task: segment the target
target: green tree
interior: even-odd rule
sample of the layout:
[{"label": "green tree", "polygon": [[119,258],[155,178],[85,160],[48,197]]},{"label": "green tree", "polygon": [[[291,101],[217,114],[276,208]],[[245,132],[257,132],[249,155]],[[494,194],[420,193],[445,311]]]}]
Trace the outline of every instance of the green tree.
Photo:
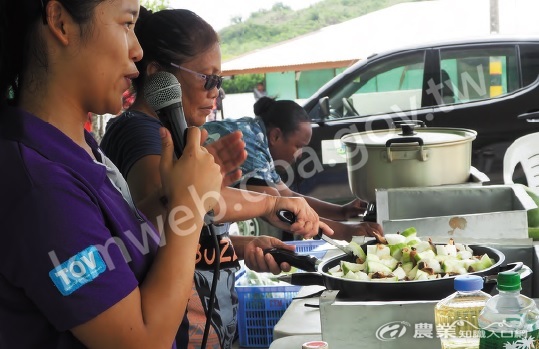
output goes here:
[{"label": "green tree", "polygon": [[[425,0],[324,0],[300,11],[295,11],[281,3],[276,3],[270,10],[262,9],[254,13],[248,18],[236,17],[232,19],[231,25],[219,31],[223,62],[245,53],[266,47],[272,44],[291,39],[327,26],[343,22],[380,9],[400,3]],[[245,74],[224,81],[223,87],[227,93],[238,93],[252,91],[258,81],[264,81],[264,74]]]},{"label": "green tree", "polygon": [[336,24],[400,3],[426,0],[323,0],[304,9],[296,11],[281,3],[276,3],[270,10],[262,9],[254,13],[248,18],[234,17],[231,25],[220,30],[221,44],[223,59],[225,61],[242,54],[308,33],[330,25]]},{"label": "green tree", "polygon": [[229,79],[225,79],[223,82],[223,88],[226,93],[240,93],[251,92],[254,88],[258,82],[264,81],[264,74],[243,74],[241,75],[237,75]]},{"label": "green tree", "polygon": [[169,7],[169,0],[141,0],[141,5],[145,7],[145,8],[154,12],[156,12],[165,9]]}]

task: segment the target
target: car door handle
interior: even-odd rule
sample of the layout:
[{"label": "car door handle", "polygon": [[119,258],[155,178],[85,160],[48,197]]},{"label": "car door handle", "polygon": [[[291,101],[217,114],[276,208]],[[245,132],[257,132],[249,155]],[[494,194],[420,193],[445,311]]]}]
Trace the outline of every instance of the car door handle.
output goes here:
[{"label": "car door handle", "polygon": [[517,116],[517,119],[521,120],[525,120],[529,122],[539,122],[539,111],[533,111],[535,112],[530,112],[521,114]]}]

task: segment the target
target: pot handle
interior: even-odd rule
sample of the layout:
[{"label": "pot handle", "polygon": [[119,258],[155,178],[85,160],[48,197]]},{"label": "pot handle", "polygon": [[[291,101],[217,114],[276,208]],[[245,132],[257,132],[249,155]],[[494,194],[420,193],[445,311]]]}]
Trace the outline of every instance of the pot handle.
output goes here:
[{"label": "pot handle", "polygon": [[[507,271],[511,271],[518,272],[520,275],[521,282],[525,280],[533,273],[532,269],[525,265],[521,262],[513,262],[515,263],[510,263],[505,266],[501,267],[500,268],[499,272]],[[492,283],[497,283],[497,273],[492,275],[488,275],[483,277],[485,284]]]},{"label": "pot handle", "polygon": [[387,157],[388,161],[391,162],[393,161],[393,157],[391,153],[391,145],[393,144],[414,143],[418,143],[418,144],[420,148],[419,152],[420,152],[422,162],[427,160],[426,152],[423,149],[424,142],[422,138],[420,137],[400,137],[398,138],[393,138],[386,141],[386,145]]},{"label": "pot handle", "polygon": [[417,143],[420,145],[418,146],[423,146],[424,142],[422,138],[420,137],[401,137],[397,138],[393,138],[386,141],[386,147],[390,147],[392,144],[397,143],[401,144],[404,143]]}]

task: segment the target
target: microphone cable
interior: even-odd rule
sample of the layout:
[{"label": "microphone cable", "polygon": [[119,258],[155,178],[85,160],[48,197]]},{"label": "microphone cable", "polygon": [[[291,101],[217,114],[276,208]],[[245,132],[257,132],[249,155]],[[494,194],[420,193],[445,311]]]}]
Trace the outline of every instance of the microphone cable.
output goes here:
[{"label": "microphone cable", "polygon": [[[217,238],[217,234],[215,230],[215,225],[212,223],[206,225],[206,227],[209,232],[214,244],[215,248],[215,254],[214,273],[212,279],[212,284],[210,292],[210,297],[208,301],[208,307],[206,315],[206,322],[202,341],[201,345],[201,349],[205,349],[208,339],[212,316],[214,309],[216,294],[217,285],[219,280],[220,272],[220,249],[219,242]],[[208,220],[213,218],[213,211],[212,211],[206,215],[205,220],[208,219]]]}]

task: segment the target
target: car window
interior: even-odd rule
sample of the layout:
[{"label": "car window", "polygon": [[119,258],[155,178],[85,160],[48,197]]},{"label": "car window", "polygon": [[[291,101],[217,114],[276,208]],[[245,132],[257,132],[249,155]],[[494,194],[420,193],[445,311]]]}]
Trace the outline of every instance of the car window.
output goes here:
[{"label": "car window", "polygon": [[416,51],[406,54],[392,57],[365,65],[356,71],[351,73],[351,77],[338,88],[332,92],[329,98],[331,117],[336,118],[364,116],[411,110],[421,108],[421,102],[425,55],[424,51]]},{"label": "car window", "polygon": [[471,48],[445,49],[440,50],[441,66],[442,96],[444,104],[461,103],[492,98],[512,92],[521,87],[520,78],[518,71],[518,64],[515,45],[508,45],[503,47],[490,48],[482,47]]},{"label": "car window", "polygon": [[[395,57],[370,65],[358,75],[354,81],[356,87],[347,99],[357,113],[354,114],[362,116],[404,111],[420,108],[421,104],[422,88],[424,72],[424,52],[421,51],[399,57]],[[344,111],[346,117],[346,107]]]},{"label": "car window", "polygon": [[528,86],[536,80],[539,74],[539,45],[535,44],[524,44],[520,46],[521,67],[522,71],[522,87]]}]

